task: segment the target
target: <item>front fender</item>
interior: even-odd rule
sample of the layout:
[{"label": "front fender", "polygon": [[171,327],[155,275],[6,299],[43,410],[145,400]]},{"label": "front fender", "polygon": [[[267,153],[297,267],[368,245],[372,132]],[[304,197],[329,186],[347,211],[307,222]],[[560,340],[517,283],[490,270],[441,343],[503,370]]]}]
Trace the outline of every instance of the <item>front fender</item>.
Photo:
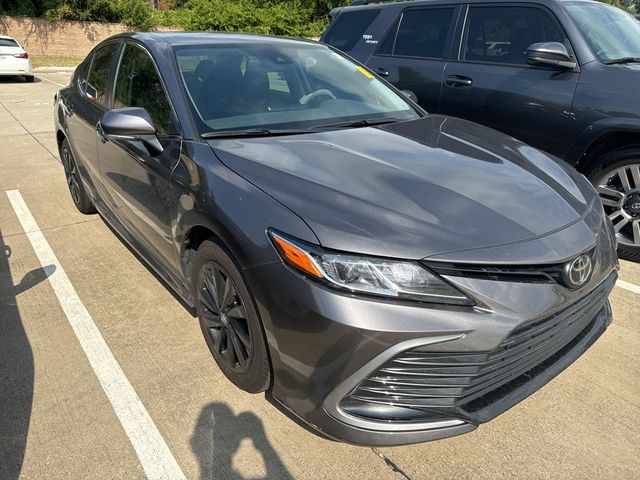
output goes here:
[{"label": "front fender", "polygon": [[614,132],[631,133],[636,133],[640,134],[640,119],[635,118],[617,117],[609,117],[597,121],[585,128],[579,135],[564,157],[567,162],[574,166],[578,167],[582,160],[584,155],[597,140],[603,136]]}]

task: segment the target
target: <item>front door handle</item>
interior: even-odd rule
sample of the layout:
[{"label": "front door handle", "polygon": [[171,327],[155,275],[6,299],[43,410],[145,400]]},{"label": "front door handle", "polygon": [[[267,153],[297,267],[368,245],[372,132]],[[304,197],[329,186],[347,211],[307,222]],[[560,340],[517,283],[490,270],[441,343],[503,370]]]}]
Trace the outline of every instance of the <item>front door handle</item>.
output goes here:
[{"label": "front door handle", "polygon": [[449,75],[446,79],[445,84],[446,86],[455,88],[462,87],[471,87],[474,81],[469,77],[458,75]]},{"label": "front door handle", "polygon": [[389,71],[386,69],[382,67],[377,67],[375,70],[378,75],[384,77],[388,77],[389,75]]}]

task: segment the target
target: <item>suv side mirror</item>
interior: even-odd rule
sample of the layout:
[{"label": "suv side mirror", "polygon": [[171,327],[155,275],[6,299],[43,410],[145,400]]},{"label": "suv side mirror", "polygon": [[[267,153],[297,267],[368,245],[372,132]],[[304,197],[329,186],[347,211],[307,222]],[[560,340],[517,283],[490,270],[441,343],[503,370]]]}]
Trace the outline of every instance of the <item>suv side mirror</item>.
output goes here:
[{"label": "suv side mirror", "polygon": [[145,108],[128,107],[111,110],[105,113],[98,126],[98,130],[102,138],[103,142],[113,139],[136,141],[141,141],[151,149],[150,153],[160,154],[164,150],[157,138],[156,134],[157,130],[151,117]]},{"label": "suv side mirror", "polygon": [[572,60],[565,46],[559,42],[542,42],[530,45],[525,53],[525,59],[528,64],[533,65],[553,66],[568,69],[572,69],[576,67],[576,62]]}]

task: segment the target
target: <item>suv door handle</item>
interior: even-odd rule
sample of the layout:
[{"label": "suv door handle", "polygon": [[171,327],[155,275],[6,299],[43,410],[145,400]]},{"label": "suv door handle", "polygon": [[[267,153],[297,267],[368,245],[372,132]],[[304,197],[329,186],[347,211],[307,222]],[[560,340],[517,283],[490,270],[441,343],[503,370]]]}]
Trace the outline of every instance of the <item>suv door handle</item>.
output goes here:
[{"label": "suv door handle", "polygon": [[458,75],[449,75],[446,79],[445,84],[446,86],[455,88],[460,87],[471,87],[474,81],[469,77]]},{"label": "suv door handle", "polygon": [[390,76],[389,75],[389,71],[382,67],[377,67],[375,70],[378,75],[384,77]]}]

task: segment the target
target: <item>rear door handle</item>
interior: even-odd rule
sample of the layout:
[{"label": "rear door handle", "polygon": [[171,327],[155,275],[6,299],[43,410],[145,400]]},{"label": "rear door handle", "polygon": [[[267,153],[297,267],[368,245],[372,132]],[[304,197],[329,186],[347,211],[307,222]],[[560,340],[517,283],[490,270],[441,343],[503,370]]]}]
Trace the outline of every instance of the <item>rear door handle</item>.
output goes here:
[{"label": "rear door handle", "polygon": [[455,88],[460,87],[471,87],[474,81],[469,77],[458,75],[449,75],[446,79],[445,84],[446,86]]},{"label": "rear door handle", "polygon": [[390,76],[389,75],[389,71],[386,69],[382,67],[377,67],[375,70],[378,75],[384,77]]}]

